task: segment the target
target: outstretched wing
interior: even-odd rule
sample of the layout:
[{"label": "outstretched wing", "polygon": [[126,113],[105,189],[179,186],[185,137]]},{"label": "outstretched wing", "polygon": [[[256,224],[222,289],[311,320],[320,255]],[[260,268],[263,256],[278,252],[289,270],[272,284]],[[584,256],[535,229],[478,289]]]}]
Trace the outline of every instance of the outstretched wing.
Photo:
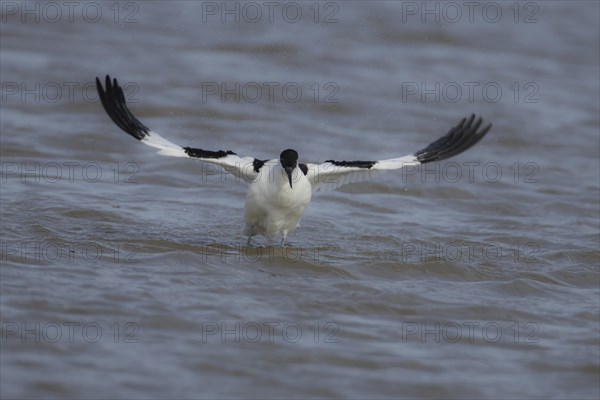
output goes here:
[{"label": "outstretched wing", "polygon": [[490,124],[481,129],[482,118],[475,119],[474,113],[469,119],[463,118],[458,125],[452,128],[446,135],[435,141],[423,149],[409,155],[397,158],[377,161],[340,161],[328,160],[321,164],[307,164],[308,171],[307,176],[312,185],[313,191],[322,189],[329,190],[351,183],[367,180],[375,174],[387,170],[394,170],[413,165],[418,165],[436,161],[440,161],[461,153],[473,146],[483,138],[491,128]]},{"label": "outstretched wing", "polygon": [[182,147],[167,140],[151,130],[138,120],[127,107],[123,91],[116,79],[111,80],[107,74],[104,89],[98,77],[96,79],[96,85],[102,105],[113,122],[125,132],[147,145],[158,149],[158,154],[168,156],[192,158],[222,166],[228,172],[248,183],[252,182],[258,175],[258,171],[265,161],[250,157],[240,157],[235,153],[229,150],[210,151],[198,148]]}]

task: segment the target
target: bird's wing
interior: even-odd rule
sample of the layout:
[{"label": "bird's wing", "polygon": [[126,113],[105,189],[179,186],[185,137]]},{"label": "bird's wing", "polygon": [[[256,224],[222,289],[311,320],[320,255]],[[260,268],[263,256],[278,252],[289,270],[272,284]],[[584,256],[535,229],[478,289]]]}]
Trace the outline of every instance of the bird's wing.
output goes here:
[{"label": "bird's wing", "polygon": [[104,89],[98,77],[96,80],[96,85],[102,105],[113,122],[125,132],[147,145],[158,149],[158,154],[167,156],[193,158],[205,162],[219,165],[238,179],[250,183],[258,176],[258,172],[265,161],[250,157],[240,157],[232,151],[211,151],[198,148],[182,147],[167,140],[148,128],[135,117],[127,107],[123,91],[116,79],[111,80],[107,74]]},{"label": "bird's wing", "polygon": [[308,170],[306,175],[312,185],[312,191],[323,189],[327,190],[334,189],[343,185],[363,181],[382,171],[399,169],[407,166],[418,165],[446,159],[461,153],[479,142],[488,132],[492,128],[490,124],[481,129],[482,118],[475,119],[474,113],[469,119],[464,118],[444,136],[435,141],[423,149],[412,154],[397,158],[375,161],[340,161],[328,160],[320,164],[306,164]]}]

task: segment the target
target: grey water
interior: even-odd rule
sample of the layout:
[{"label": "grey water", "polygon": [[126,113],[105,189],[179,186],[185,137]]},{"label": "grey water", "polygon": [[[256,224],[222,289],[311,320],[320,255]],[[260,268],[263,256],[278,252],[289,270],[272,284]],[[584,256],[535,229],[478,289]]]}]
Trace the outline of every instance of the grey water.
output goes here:
[{"label": "grey water", "polygon": [[[0,397],[5,398],[598,398],[600,394],[600,225],[600,84],[600,9],[597,1],[480,2],[164,2],[5,2],[0,7],[1,137]],[[258,238],[250,249],[242,232],[245,185],[217,168],[191,160],[162,157],[119,130],[105,114],[95,92],[94,79],[108,74],[120,79],[131,111],[145,124],[175,143],[269,159],[287,148],[297,149],[303,162],[386,159],[415,152],[444,134],[462,118],[474,112],[493,124],[491,132],[473,149],[446,162],[386,173],[373,180],[314,195],[300,226],[284,248]]]}]

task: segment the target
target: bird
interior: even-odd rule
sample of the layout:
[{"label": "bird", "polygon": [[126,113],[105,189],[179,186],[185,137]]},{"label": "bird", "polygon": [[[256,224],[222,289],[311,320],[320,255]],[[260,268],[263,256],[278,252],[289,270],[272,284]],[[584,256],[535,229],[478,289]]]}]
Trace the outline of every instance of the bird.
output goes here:
[{"label": "bird", "polygon": [[366,180],[382,172],[444,160],[459,154],[477,144],[490,130],[492,125],[482,126],[482,117],[476,119],[474,114],[467,118],[463,118],[443,136],[422,149],[403,157],[372,161],[343,161],[327,160],[321,163],[301,163],[297,150],[285,148],[276,159],[261,159],[250,156],[241,156],[230,150],[211,151],[200,148],[180,146],[164,138],[139,121],[127,107],[123,90],[116,79],[106,75],[104,87],[97,76],[96,85],[101,104],[108,115],[119,128],[142,143],[156,149],[159,155],[194,159],[220,166],[227,172],[249,185],[244,206],[244,235],[248,237],[246,245],[250,247],[252,237],[258,234],[272,240],[281,237],[281,246],[283,246],[287,236],[299,226],[299,222],[315,191],[335,189],[344,185]]}]

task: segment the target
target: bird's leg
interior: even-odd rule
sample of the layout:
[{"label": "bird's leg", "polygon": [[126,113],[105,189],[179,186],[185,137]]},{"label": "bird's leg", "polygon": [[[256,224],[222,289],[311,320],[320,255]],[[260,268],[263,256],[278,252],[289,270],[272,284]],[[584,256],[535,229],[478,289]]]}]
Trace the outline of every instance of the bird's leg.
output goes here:
[{"label": "bird's leg", "polygon": [[254,226],[253,224],[250,229],[250,231],[247,242],[247,247],[250,247],[251,243],[251,238],[253,234],[253,230]]},{"label": "bird's leg", "polygon": [[281,241],[280,246],[280,247],[284,247],[284,243],[287,237],[287,231],[285,232],[283,232]]}]

